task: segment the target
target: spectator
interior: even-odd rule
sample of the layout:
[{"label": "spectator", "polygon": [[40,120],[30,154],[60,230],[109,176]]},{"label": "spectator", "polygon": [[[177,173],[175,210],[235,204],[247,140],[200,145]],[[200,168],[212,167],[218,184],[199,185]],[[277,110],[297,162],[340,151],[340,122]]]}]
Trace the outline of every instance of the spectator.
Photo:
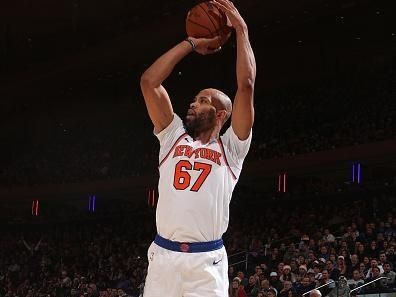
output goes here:
[{"label": "spectator", "polygon": [[339,257],[338,255],[336,267],[338,269],[340,277],[341,276],[346,276],[347,274],[347,265],[345,263],[345,257],[341,255]]},{"label": "spectator", "polygon": [[357,242],[356,249],[356,253],[358,256],[360,261],[364,261],[363,260],[366,255],[365,247],[363,243],[359,242],[358,244]]},{"label": "spectator", "polygon": [[245,276],[244,272],[243,271],[239,271],[237,272],[237,276],[241,281],[241,285],[244,287],[248,284],[248,280]]},{"label": "spectator", "polygon": [[307,275],[309,277],[310,281],[310,283],[314,283],[316,287],[317,281],[317,279],[315,277],[315,272],[311,267],[309,270],[308,268]]},{"label": "spectator", "polygon": [[306,265],[300,265],[299,268],[297,277],[297,281],[302,281],[302,279],[306,276],[307,272],[307,268]]},{"label": "spectator", "polygon": [[229,297],[247,297],[247,295],[242,285],[241,284],[241,279],[237,277],[236,276],[233,280],[229,289]]},{"label": "spectator", "polygon": [[291,281],[287,280],[286,279],[283,283],[283,287],[282,288],[279,292],[278,297],[289,297],[291,293],[292,296],[296,295],[295,289],[293,288],[292,283]]},{"label": "spectator", "polygon": [[377,279],[381,276],[380,268],[377,266],[373,267],[371,267],[372,272],[370,277],[365,280],[365,283],[369,283],[365,288],[364,286],[364,293],[367,294],[374,294],[384,292],[386,292],[387,288],[384,286],[386,285],[385,283],[380,281],[370,282]]},{"label": "spectator", "polygon": [[323,296],[326,296],[334,287],[335,289],[335,283],[333,279],[330,279],[330,277],[329,273],[327,269],[323,269],[322,272],[322,277],[319,281],[319,284],[317,285],[321,286],[327,284],[329,284],[328,285],[321,288],[320,290]]},{"label": "spectator", "polygon": [[367,276],[368,269],[364,262],[362,262],[359,264],[359,268],[360,276],[362,279],[366,279],[366,274]]},{"label": "spectator", "polygon": [[277,272],[271,272],[270,275],[269,282],[271,287],[274,288],[279,292],[282,288],[283,287],[281,281],[279,279]]},{"label": "spectator", "polygon": [[396,272],[392,270],[392,267],[390,262],[385,262],[383,266],[384,270],[383,276],[387,278],[383,283],[383,286],[386,287],[388,292],[392,292],[395,291],[396,285]]},{"label": "spectator", "polygon": [[249,280],[247,286],[244,288],[246,293],[248,297],[256,297],[258,292],[259,292],[260,287],[259,284],[259,277],[254,275],[250,275]]},{"label": "spectator", "polygon": [[287,280],[287,281],[291,281],[292,283],[296,282],[296,278],[295,274],[291,272],[291,266],[289,265],[284,265],[283,268],[282,275],[280,277],[280,281],[283,282]]},{"label": "spectator", "polygon": [[379,262],[378,264],[383,267],[385,265],[383,264],[387,262],[387,257],[385,252],[383,251],[382,250],[379,254]]},{"label": "spectator", "polygon": [[[294,243],[290,243],[287,249],[287,250],[284,255],[283,260],[284,262],[288,262],[292,260],[291,259],[295,257],[298,251],[295,246]],[[279,270],[278,273],[281,273]]]},{"label": "spectator", "polygon": [[268,296],[266,297],[277,297],[277,290],[273,288],[270,288],[266,295]]},{"label": "spectator", "polygon": [[318,281],[322,278],[321,267],[319,263],[319,261],[315,261],[313,267],[313,271],[315,280]]},{"label": "spectator", "polygon": [[379,254],[379,250],[377,246],[377,242],[374,240],[372,240],[370,244],[370,246],[367,252],[367,256],[370,258],[377,258],[378,260]]},{"label": "spectator", "polygon": [[349,297],[350,295],[350,289],[348,285],[347,284],[347,279],[343,276],[341,276],[338,283],[338,287],[333,288],[329,293],[328,296],[331,297]]},{"label": "spectator", "polygon": [[340,272],[336,266],[335,268],[333,263],[330,259],[326,261],[326,268],[329,273],[330,279],[331,279],[335,280],[339,278],[340,274]]},{"label": "spectator", "polygon": [[[335,242],[335,238],[333,234],[331,234],[329,229],[325,227],[324,232],[323,238],[322,238],[325,243],[331,243],[331,244]],[[323,258],[323,255],[322,256]]]},{"label": "spectator", "polygon": [[359,270],[355,269],[353,272],[353,275],[351,279],[350,280],[349,278],[347,283],[351,290],[352,289],[353,289],[363,284],[364,284],[364,279],[363,279]]},{"label": "spectator", "polygon": [[357,255],[358,254],[352,254],[350,258],[351,264],[350,262],[350,266],[348,266],[347,278],[349,279],[352,278],[353,271],[357,269],[358,271],[359,269],[359,259]]},{"label": "spectator", "polygon": [[370,262],[370,268],[369,268],[365,277],[365,279],[368,279],[373,277],[373,270],[374,268],[378,268],[380,270],[380,274],[383,274],[384,272],[383,267],[379,265],[377,259],[371,259]]},{"label": "spectator", "polygon": [[307,276],[303,276],[300,282],[296,282],[294,286],[296,293],[301,296],[303,294],[315,288],[315,282],[311,282],[309,277]]},{"label": "spectator", "polygon": [[264,292],[265,294],[269,292],[267,291],[269,291],[271,287],[269,281],[266,279],[265,279],[261,281],[260,286],[260,291]]}]

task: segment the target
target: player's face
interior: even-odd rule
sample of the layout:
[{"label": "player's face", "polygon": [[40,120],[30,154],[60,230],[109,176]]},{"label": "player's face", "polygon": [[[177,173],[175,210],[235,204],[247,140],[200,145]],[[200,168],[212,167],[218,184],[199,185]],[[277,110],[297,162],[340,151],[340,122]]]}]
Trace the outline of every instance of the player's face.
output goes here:
[{"label": "player's face", "polygon": [[210,92],[204,90],[199,93],[194,99],[192,103],[191,103],[184,121],[187,128],[193,133],[197,133],[211,129],[215,126],[216,122],[216,109],[213,104],[214,99]]}]

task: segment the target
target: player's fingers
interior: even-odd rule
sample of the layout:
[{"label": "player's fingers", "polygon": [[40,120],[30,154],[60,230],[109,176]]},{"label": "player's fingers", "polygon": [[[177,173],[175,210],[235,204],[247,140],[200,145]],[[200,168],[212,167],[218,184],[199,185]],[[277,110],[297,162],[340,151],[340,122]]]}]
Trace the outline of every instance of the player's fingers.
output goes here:
[{"label": "player's fingers", "polygon": [[231,8],[229,4],[225,1],[221,0],[213,0],[214,3],[220,7],[220,9],[224,11],[224,12],[232,10],[231,9]]},{"label": "player's fingers", "polygon": [[228,0],[215,0],[213,1],[219,2],[224,5],[226,6],[230,6],[230,4]]},{"label": "player's fingers", "polygon": [[213,54],[218,52],[222,49],[220,45],[218,48],[210,48],[207,50],[207,54]]},{"label": "player's fingers", "polygon": [[[217,5],[219,9],[223,11],[229,18],[240,13],[238,11],[233,5],[231,6],[227,1],[221,0],[214,0],[213,2]],[[230,3],[232,3],[231,1]]]},{"label": "player's fingers", "polygon": [[220,46],[222,38],[221,36],[215,36],[215,37],[208,39],[207,40],[208,44],[212,45],[215,44],[219,46]]},{"label": "player's fingers", "polygon": [[224,5],[230,8],[231,9],[236,9],[234,3],[232,1],[226,0],[217,0],[220,1],[224,4],[222,5]]},{"label": "player's fingers", "polygon": [[218,52],[223,48],[220,46],[214,50],[214,53]]},{"label": "player's fingers", "polygon": [[218,42],[222,41],[221,40],[221,36],[216,36],[211,39],[212,40]]}]

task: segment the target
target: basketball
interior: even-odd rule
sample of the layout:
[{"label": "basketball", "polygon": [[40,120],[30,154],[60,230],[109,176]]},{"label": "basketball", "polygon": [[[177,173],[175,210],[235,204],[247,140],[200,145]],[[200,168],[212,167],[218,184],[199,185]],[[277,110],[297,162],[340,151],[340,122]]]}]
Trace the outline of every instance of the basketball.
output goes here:
[{"label": "basketball", "polygon": [[219,9],[214,3],[208,1],[199,4],[193,7],[188,13],[186,19],[186,31],[188,36],[196,38],[213,38],[219,36],[221,37],[219,44],[214,47],[217,47],[222,45],[227,41],[231,34],[231,27],[227,23],[228,19],[224,12]]}]

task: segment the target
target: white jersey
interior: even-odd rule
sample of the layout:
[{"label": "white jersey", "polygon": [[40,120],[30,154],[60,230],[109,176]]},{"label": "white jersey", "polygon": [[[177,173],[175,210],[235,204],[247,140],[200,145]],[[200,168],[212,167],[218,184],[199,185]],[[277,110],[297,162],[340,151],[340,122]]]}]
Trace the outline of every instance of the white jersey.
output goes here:
[{"label": "white jersey", "polygon": [[173,241],[186,242],[205,242],[220,239],[227,229],[229,220],[229,205],[234,188],[240,175],[244,159],[248,152],[251,140],[251,132],[247,140],[240,141],[231,127],[218,139],[213,140],[206,144],[196,141],[186,133],[181,119],[175,114],[172,122],[166,128],[156,135],[160,142],[159,165],[159,197],[156,214],[157,231],[160,236]]}]

